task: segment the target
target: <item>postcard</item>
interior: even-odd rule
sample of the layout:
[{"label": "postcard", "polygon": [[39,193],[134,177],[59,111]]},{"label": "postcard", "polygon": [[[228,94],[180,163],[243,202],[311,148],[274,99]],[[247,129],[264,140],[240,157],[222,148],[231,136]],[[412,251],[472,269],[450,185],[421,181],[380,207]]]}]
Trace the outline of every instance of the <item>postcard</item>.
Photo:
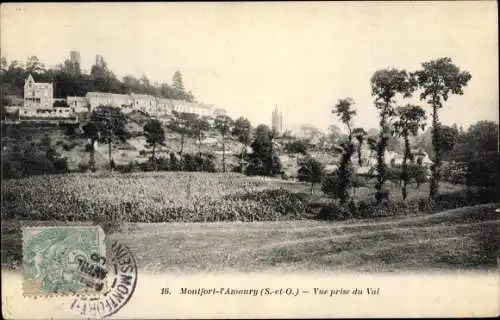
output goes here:
[{"label": "postcard", "polygon": [[499,138],[498,11],[494,1],[362,2],[309,2],[61,3],[2,3],[1,8],[1,239],[2,315],[7,319],[136,319],[468,317],[500,315],[500,204],[498,200]]}]

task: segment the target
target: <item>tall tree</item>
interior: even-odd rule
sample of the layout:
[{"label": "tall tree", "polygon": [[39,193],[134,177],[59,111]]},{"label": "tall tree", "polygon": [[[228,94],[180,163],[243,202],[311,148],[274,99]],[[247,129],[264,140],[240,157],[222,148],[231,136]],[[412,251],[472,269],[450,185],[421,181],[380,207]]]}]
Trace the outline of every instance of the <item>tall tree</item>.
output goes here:
[{"label": "tall tree", "polygon": [[112,143],[122,142],[126,140],[128,136],[128,132],[126,130],[126,125],[127,121],[126,117],[122,112],[120,108],[108,106],[100,106],[93,110],[90,116],[90,121],[96,124],[100,133],[100,137],[102,141],[108,144],[108,154],[110,169],[113,170],[114,166],[114,162],[112,158]]},{"label": "tall tree", "polygon": [[174,74],[172,80],[172,86],[177,90],[181,92],[184,92],[185,90],[183,82],[183,78],[181,73],[178,69]]},{"label": "tall tree", "polygon": [[179,155],[180,154],[182,155],[184,149],[185,137],[192,135],[193,131],[193,126],[197,117],[195,114],[190,113],[178,112],[174,111],[172,120],[168,123],[168,128],[175,132],[179,133],[181,136],[181,143]]},{"label": "tall tree", "polygon": [[411,151],[409,139],[410,135],[415,137],[418,133],[419,128],[420,129],[424,130],[425,126],[425,120],[426,118],[425,111],[419,106],[408,104],[408,105],[396,108],[396,113],[398,118],[394,124],[394,133],[398,136],[403,138],[405,147],[403,157],[402,180],[403,180],[402,191],[402,196],[405,201],[407,197],[407,186],[409,179],[407,160],[413,158]]},{"label": "tall tree", "polygon": [[152,148],[152,152],[151,161],[153,165],[154,170],[156,171],[156,162],[155,153],[157,145],[163,145],[165,141],[165,132],[161,122],[156,119],[150,119],[145,125],[143,129],[146,140],[148,146]]},{"label": "tall tree", "polygon": [[211,127],[210,123],[207,117],[199,117],[194,120],[194,124],[193,126],[194,132],[198,141],[198,151],[200,156],[202,155],[201,151],[202,141],[205,136],[206,132],[210,131]]},{"label": "tall tree", "polygon": [[387,193],[383,190],[386,172],[385,153],[390,136],[390,130],[389,121],[395,115],[394,106],[396,95],[400,94],[404,97],[410,97],[415,88],[414,84],[411,78],[405,70],[389,69],[383,69],[375,72],[371,79],[371,94],[375,99],[375,107],[379,110],[380,122],[379,120],[380,130],[377,148],[377,165],[376,202],[380,203]]},{"label": "tall tree", "polygon": [[243,144],[241,155],[241,162],[240,160],[241,168],[241,173],[244,174],[244,159],[247,147],[251,140],[251,124],[249,120],[243,117],[239,117],[234,123],[234,126],[232,130],[232,134],[237,140]]},{"label": "tall tree", "polygon": [[226,172],[225,153],[225,140],[227,135],[231,133],[233,125],[233,121],[229,116],[225,115],[218,115],[215,119],[214,124],[214,128],[219,131],[222,137],[223,157],[223,162],[222,160],[223,168],[223,172]]},{"label": "tall tree", "polygon": [[445,57],[422,63],[422,69],[415,72],[413,75],[422,91],[420,95],[420,100],[426,100],[428,104],[432,106],[432,142],[434,150],[434,159],[431,169],[432,174],[431,178],[429,198],[433,199],[437,196],[439,179],[439,171],[441,163],[440,136],[440,125],[438,112],[443,106],[443,101],[447,101],[450,94],[463,95],[463,89],[467,84],[471,78],[471,74],[466,71],[462,71],[453,63],[450,57]]},{"label": "tall tree", "polygon": [[275,131],[270,129],[267,125],[261,124],[256,127],[254,134],[254,138],[251,144],[251,147],[253,151],[249,158],[249,166],[246,171],[250,174],[270,176],[277,174],[281,171],[281,164],[278,155],[279,150],[274,141],[276,135]]},{"label": "tall tree", "polygon": [[345,204],[349,198],[349,189],[352,185],[353,171],[351,160],[355,147],[353,143],[353,119],[357,112],[353,109],[354,101],[350,98],[343,99],[340,99],[331,112],[336,114],[342,123],[346,125],[347,131],[347,139],[340,144],[342,154],[339,167],[336,173],[337,177],[337,182],[336,195],[339,199],[341,204]]}]

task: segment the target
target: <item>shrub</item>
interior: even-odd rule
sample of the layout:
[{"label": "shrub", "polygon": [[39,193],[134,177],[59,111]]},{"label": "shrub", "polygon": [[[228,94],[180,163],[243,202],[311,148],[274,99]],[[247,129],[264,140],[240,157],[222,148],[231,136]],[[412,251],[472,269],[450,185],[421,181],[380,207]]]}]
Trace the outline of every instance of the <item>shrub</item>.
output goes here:
[{"label": "shrub", "polygon": [[344,220],[352,218],[352,214],[347,206],[340,204],[337,200],[333,200],[326,206],[322,207],[318,214],[317,213],[316,219],[321,220]]},{"label": "shrub", "polygon": [[83,173],[88,171],[90,167],[88,163],[79,163],[78,166],[78,170]]}]

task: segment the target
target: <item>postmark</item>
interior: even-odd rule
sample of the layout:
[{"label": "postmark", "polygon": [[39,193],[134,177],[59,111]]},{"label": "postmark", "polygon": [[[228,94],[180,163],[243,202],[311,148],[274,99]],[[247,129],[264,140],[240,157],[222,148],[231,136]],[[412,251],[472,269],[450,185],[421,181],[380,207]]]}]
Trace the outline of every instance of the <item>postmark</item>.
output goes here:
[{"label": "postmark", "polygon": [[90,284],[84,279],[89,278],[83,268],[84,262],[92,261],[92,258],[106,256],[105,234],[100,226],[53,226],[49,227],[29,227],[23,228],[23,295],[30,296],[71,295],[76,294],[83,295],[99,293],[99,286]]},{"label": "postmark", "polygon": [[134,293],[137,282],[137,266],[136,261],[130,249],[126,246],[117,242],[113,242],[108,250],[109,254],[107,258],[103,256],[99,257],[93,256],[91,260],[81,265],[81,271],[85,274],[89,285],[94,285],[94,288],[100,293],[97,295],[82,295],[74,298],[70,306],[71,310],[86,318],[104,318],[112,315],[118,312],[122,307],[126,305]]}]

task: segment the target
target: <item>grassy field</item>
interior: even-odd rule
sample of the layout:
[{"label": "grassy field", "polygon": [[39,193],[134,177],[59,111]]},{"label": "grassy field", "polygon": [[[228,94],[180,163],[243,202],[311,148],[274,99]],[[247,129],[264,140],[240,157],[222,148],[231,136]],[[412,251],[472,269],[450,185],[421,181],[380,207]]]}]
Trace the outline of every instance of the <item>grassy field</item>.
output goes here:
[{"label": "grassy field", "polygon": [[[145,271],[183,273],[239,271],[302,271],[309,270],[322,271],[331,270],[359,272],[377,272],[491,269],[497,267],[500,239],[500,214],[495,211],[500,204],[489,204],[442,212],[437,214],[339,222],[298,221],[240,223],[181,223],[127,224],[121,230],[108,234],[108,240],[116,240],[129,246],[134,252],[140,269]],[[2,268],[19,269],[22,249],[18,221],[5,221],[2,225]],[[30,222],[31,225],[52,225],[53,222]]]}]

